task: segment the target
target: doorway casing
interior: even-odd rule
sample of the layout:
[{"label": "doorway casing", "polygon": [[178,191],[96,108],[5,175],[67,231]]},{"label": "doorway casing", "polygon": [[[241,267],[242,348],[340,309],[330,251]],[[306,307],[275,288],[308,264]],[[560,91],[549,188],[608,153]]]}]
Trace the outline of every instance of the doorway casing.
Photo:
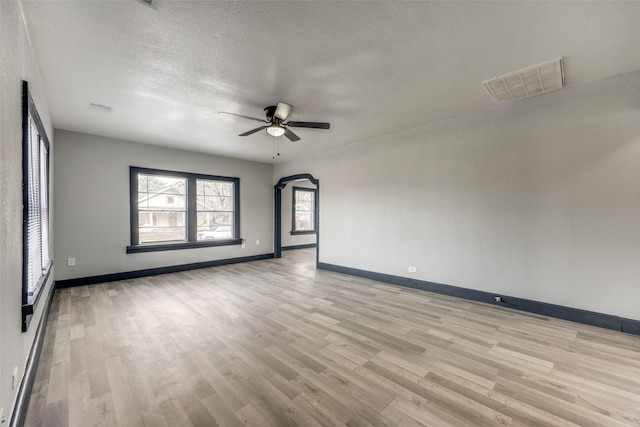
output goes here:
[{"label": "doorway casing", "polygon": [[281,258],[282,246],[282,191],[289,182],[306,179],[316,186],[314,209],[314,224],[316,232],[316,267],[319,261],[319,251],[320,247],[319,242],[319,180],[314,177],[310,174],[303,174],[293,175],[281,178],[274,187],[275,191],[275,206],[274,249],[274,258]]}]

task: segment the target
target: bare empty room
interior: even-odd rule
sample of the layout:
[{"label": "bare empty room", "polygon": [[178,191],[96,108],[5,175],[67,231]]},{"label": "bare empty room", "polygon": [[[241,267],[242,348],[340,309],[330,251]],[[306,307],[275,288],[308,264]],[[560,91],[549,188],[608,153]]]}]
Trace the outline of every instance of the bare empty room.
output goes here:
[{"label": "bare empty room", "polygon": [[639,2],[488,2],[100,0],[88,1],[1,0],[0,13],[0,426],[640,426],[640,61]]}]

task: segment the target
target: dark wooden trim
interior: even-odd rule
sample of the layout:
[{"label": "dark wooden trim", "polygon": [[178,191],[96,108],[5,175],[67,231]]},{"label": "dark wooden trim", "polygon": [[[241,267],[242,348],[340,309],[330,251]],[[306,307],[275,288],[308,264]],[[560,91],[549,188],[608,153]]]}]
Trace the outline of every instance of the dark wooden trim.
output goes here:
[{"label": "dark wooden trim", "polygon": [[132,168],[136,169],[138,173],[160,175],[178,177],[182,178],[187,177],[192,177],[196,179],[212,180],[232,182],[235,182],[240,178],[197,173],[185,172],[141,167],[131,166]]},{"label": "dark wooden trim", "polygon": [[130,166],[129,171],[130,169],[130,242],[132,246],[138,245],[139,241],[139,227],[138,202],[138,197],[137,170],[140,169],[133,166]]},{"label": "dark wooden trim", "polygon": [[625,318],[621,318],[621,331],[627,333],[636,335],[640,335],[640,321],[638,320],[629,319]]},{"label": "dark wooden trim", "polygon": [[[28,207],[29,191],[28,186],[29,172],[28,154],[29,146],[28,139],[29,125],[28,121],[30,100],[30,96],[28,86],[28,82],[22,81],[22,200],[23,204],[22,225],[22,306],[28,305],[28,285],[27,281],[28,273],[28,245],[25,238],[28,234],[28,225],[27,221],[28,215]],[[25,324],[26,320],[23,314],[22,324]]]},{"label": "dark wooden trim", "polygon": [[274,220],[275,218],[274,227],[274,258],[281,258],[282,242],[282,189],[275,186],[274,191],[274,196],[275,200],[274,203]]},{"label": "dark wooden trim", "polygon": [[[39,292],[36,296],[35,300],[30,304],[29,303],[22,305],[22,332],[27,332],[32,319],[33,314],[35,313],[35,309],[41,297],[42,293],[43,292]],[[41,286],[45,286],[49,278],[53,265],[53,261],[51,260],[48,266],[45,270],[45,274],[43,277]]]},{"label": "dark wooden trim", "polygon": [[241,207],[240,202],[241,204],[240,191],[240,178],[235,178],[234,185],[234,222],[233,226],[234,234],[234,238],[242,240],[241,237],[241,228],[240,213]]},{"label": "dark wooden trim", "polygon": [[319,212],[319,208],[320,204],[319,203],[320,187],[319,180],[316,180],[315,207],[316,212],[315,213],[315,219],[316,241],[316,267],[319,263],[320,247],[320,229]]},{"label": "dark wooden trim", "polygon": [[24,376],[19,388],[9,427],[22,427],[24,424],[36,375],[44,340],[49,313],[53,298],[55,289],[55,285],[51,284],[47,299],[47,303],[43,310],[43,313],[40,320],[28,358]]},{"label": "dark wooden trim", "polygon": [[[638,335],[640,335],[640,321],[607,314],[541,302],[455,286],[363,270],[326,263],[319,262],[317,268],[344,274],[427,291],[485,303],[546,316]],[[501,296],[501,302],[496,302],[495,296]]]},{"label": "dark wooden trim", "polygon": [[204,268],[268,259],[274,258],[272,253],[243,257],[225,259],[178,265],[124,272],[93,276],[70,279],[56,281],[55,284],[56,289],[60,289],[79,286],[95,284],[115,281],[126,280],[162,274],[172,273]]},{"label": "dark wooden trim", "polygon": [[310,244],[305,244],[297,245],[285,246],[281,248],[283,251],[288,250],[307,249],[308,248],[315,248],[318,246],[314,243]]},{"label": "dark wooden trim", "polygon": [[188,175],[187,180],[186,194],[185,194],[187,205],[186,219],[187,237],[187,242],[197,242],[197,206],[196,193],[197,189],[196,178]]},{"label": "dark wooden trim", "polygon": [[126,252],[129,254],[134,253],[155,252],[160,251],[175,250],[222,246],[239,245],[243,243],[243,239],[229,239],[225,240],[207,240],[195,242],[163,243],[165,244],[150,244],[134,245],[126,247]]},{"label": "dark wooden trim", "polygon": [[277,190],[278,189],[282,190],[286,186],[288,182],[299,180],[308,179],[311,183],[315,185],[319,185],[319,180],[315,178],[310,174],[305,173],[303,174],[298,174],[285,177],[281,178],[275,186]]}]

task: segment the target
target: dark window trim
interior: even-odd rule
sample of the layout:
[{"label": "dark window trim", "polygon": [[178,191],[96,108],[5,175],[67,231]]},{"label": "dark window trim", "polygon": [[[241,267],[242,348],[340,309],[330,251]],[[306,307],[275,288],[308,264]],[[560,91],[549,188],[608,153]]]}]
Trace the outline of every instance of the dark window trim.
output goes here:
[{"label": "dark window trim", "polygon": [[[290,235],[301,235],[316,234],[317,232],[315,223],[316,211],[316,201],[317,189],[313,188],[300,187],[292,186],[292,225]],[[313,230],[296,230],[296,220],[295,222],[296,214],[296,191],[305,191],[313,194],[313,213],[314,217],[313,226]]]},{"label": "dark window trim", "polygon": [[[240,237],[240,179],[238,178],[167,170],[130,166],[130,205],[131,243],[126,249],[126,253],[136,253],[199,248],[207,247],[238,245],[244,241]],[[187,179],[187,189],[186,193],[187,203],[186,222],[187,240],[174,243],[167,242],[157,243],[139,243],[138,187],[137,182],[137,174],[146,174],[176,177]],[[234,186],[234,238],[214,241],[197,241],[197,213],[195,193],[197,179],[233,182]]]},{"label": "dark window trim", "polygon": [[[29,253],[28,239],[29,191],[28,183],[30,179],[28,158],[30,145],[29,134],[29,117],[30,115],[38,131],[46,150],[46,186],[43,190],[48,211],[47,222],[50,218],[50,196],[49,192],[50,180],[50,144],[43,124],[29,90],[28,81],[22,81],[22,125],[23,139],[22,143],[23,157],[22,163],[23,175],[23,252],[22,275],[22,331],[27,332],[31,320],[50,274],[53,264],[53,260],[49,258],[38,281],[34,295],[29,295],[28,271]],[[36,179],[40,179],[41,168]],[[45,243],[49,244],[48,235]],[[49,223],[46,230],[50,230]]]}]

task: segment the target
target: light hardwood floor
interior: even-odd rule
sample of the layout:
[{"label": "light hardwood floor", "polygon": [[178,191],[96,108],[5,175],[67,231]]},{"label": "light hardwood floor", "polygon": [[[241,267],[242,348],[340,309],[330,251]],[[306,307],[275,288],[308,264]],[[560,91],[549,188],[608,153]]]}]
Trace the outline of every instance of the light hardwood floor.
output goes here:
[{"label": "light hardwood floor", "polygon": [[640,337],[323,271],[315,271],[313,250],[284,251],[284,258],[66,289],[55,293],[27,418],[26,426],[318,426],[640,426]]}]

